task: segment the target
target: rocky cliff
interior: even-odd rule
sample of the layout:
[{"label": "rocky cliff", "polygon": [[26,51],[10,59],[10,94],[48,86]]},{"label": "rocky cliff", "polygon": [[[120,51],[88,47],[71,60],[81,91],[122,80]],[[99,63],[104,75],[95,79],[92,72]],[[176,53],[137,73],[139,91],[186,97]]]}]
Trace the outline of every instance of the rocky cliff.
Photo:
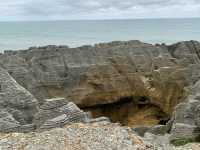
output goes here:
[{"label": "rocky cliff", "polygon": [[[199,115],[200,111],[199,107],[200,103],[198,91],[200,83],[199,79],[200,75],[200,43],[196,41],[181,42],[170,45],[155,45],[139,42],[141,41],[128,41],[126,42],[115,42],[98,44],[94,46],[86,46],[75,48],[70,48],[66,46],[58,46],[32,47],[27,50],[15,51],[8,51],[0,56],[0,67],[3,68],[0,75],[1,95],[5,95],[5,93],[12,93],[12,98],[0,96],[0,101],[7,106],[2,105],[2,111],[19,123],[21,127],[28,124],[33,124],[35,129],[40,130],[57,127],[61,127],[70,122],[92,122],[92,117],[96,118],[104,116],[108,117],[113,122],[117,122],[130,127],[144,136],[145,132],[155,134],[171,134],[168,139],[172,140],[184,137],[196,138],[200,135],[198,129],[200,125]],[[21,91],[26,91],[24,95],[28,98],[18,98],[16,91],[12,92],[12,84],[7,91],[5,87],[6,83],[5,76],[11,80],[15,86],[20,87]],[[18,114],[9,110],[11,109],[17,110]],[[82,110],[77,107],[78,105]]]},{"label": "rocky cliff", "polygon": [[[137,124],[137,118],[132,117],[135,113],[140,113],[140,109],[138,105],[145,103],[148,106],[143,107],[144,111],[148,113],[141,118],[138,118],[142,121],[149,113],[153,114],[150,118],[149,124],[157,124],[160,120],[155,118],[162,118],[162,116],[157,116],[154,114],[160,114],[164,115],[164,118],[169,118],[173,111],[173,108],[184,99],[187,94],[184,88],[187,83],[184,75],[187,71],[189,67],[185,67],[184,60],[173,57],[167,46],[155,46],[150,44],[142,43],[138,41],[131,41],[127,42],[114,42],[106,44],[100,44],[93,46],[87,46],[76,48],[49,46],[45,47],[33,48],[23,51],[8,52],[0,57],[0,61],[2,65],[18,83],[24,87],[34,95],[42,105],[44,99],[60,97],[64,97],[68,100],[73,102],[82,108],[93,110],[99,110],[98,112],[94,111],[94,116],[102,113],[101,105],[112,104],[118,102],[128,102],[132,103],[134,101],[137,105],[133,104],[134,108],[128,117],[124,122],[126,124],[127,120],[131,120],[133,125]],[[116,117],[108,114],[114,121]],[[128,114],[124,111],[124,115]]]}]

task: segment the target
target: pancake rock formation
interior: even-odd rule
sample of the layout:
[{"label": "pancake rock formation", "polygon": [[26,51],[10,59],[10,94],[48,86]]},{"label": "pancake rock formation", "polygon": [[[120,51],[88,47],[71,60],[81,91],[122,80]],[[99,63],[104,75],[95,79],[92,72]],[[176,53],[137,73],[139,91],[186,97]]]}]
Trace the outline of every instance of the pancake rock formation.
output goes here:
[{"label": "pancake rock formation", "polygon": [[[105,126],[110,128],[107,130],[113,132],[112,136],[118,136],[122,130],[127,131],[125,126],[129,126],[132,130],[128,129],[128,137],[121,136],[121,143],[113,149],[131,149],[138,144],[131,143],[131,140],[124,141],[130,143],[123,148],[124,139],[139,135],[143,138],[139,139],[148,147],[148,142],[159,146],[162,148],[167,146],[172,149],[171,144],[179,140],[186,139],[190,141],[198,141],[200,134],[200,96],[199,92],[200,86],[200,43],[196,41],[186,41],[170,45],[160,44],[155,45],[134,41],[120,42],[116,42],[97,44],[93,46],[84,46],[76,48],[70,48],[66,46],[56,46],[32,47],[27,50],[13,51],[5,51],[0,57],[0,131],[5,133],[12,132],[27,132],[34,131],[34,133],[7,134],[0,136],[5,138],[0,141],[0,147],[4,148],[8,145],[3,141],[6,140],[13,146],[19,143],[29,145],[33,144],[36,139],[41,139],[38,146],[43,146],[48,143],[42,143],[42,137],[48,134],[62,134],[66,139],[67,143],[75,144],[76,140],[72,137],[82,135],[79,140],[83,140],[91,133],[95,135],[100,131],[96,130],[92,133],[94,128],[95,123],[98,130],[103,130]],[[106,145],[113,150],[112,144],[105,144],[110,140],[117,142],[116,139],[100,139],[109,133],[104,133],[95,139],[102,141],[101,147],[95,149],[107,149],[103,147]],[[92,149],[93,144],[89,146],[82,141],[81,146],[84,149]],[[84,135],[77,123],[82,123],[83,128],[89,129]],[[57,144],[55,140],[56,136],[52,135],[49,140]],[[28,138],[26,141],[19,141],[24,136]],[[75,130],[71,136],[70,130]],[[32,149],[25,145],[25,149]],[[116,126],[112,123],[121,123]],[[110,129],[111,125],[115,129]],[[54,128],[63,128],[61,129],[52,129]]]},{"label": "pancake rock formation", "polygon": [[[132,104],[134,108],[130,114],[122,123],[133,125],[137,125],[138,119],[141,121],[151,112],[152,116],[147,122],[142,122],[142,124],[156,124],[163,120],[161,119],[167,120],[172,113],[175,106],[183,100],[184,100],[186,93],[184,87],[187,83],[183,74],[183,72],[186,68],[180,63],[179,65],[179,60],[173,57],[166,46],[156,46],[136,41],[130,41],[128,42],[114,42],[106,44],[98,44],[93,47],[91,46],[85,46],[77,48],[70,48],[62,46],[51,46],[35,48],[31,48],[28,50],[8,52],[1,56],[0,61],[2,65],[18,83],[24,87],[34,95],[42,105],[44,99],[49,99],[59,97],[63,97],[84,109],[91,110],[95,116],[99,116],[102,112],[101,106],[120,102],[135,103]],[[132,116],[137,113],[141,114],[141,110],[147,112],[140,118]],[[116,120],[116,116],[109,116],[111,119]],[[139,108],[139,105],[144,105],[143,109]],[[113,112],[109,112],[105,115],[113,114]],[[161,114],[161,116],[156,116],[155,114]],[[160,120],[156,118],[161,118]]]},{"label": "pancake rock formation", "polygon": [[78,108],[75,104],[71,102],[67,102],[64,98],[49,99],[45,100],[44,104],[40,105],[33,95],[21,86],[8,74],[6,70],[0,68],[0,83],[1,87],[0,94],[0,132],[30,132],[36,130],[45,129],[45,130],[57,127],[61,127],[65,125],[71,123],[84,122],[88,122],[92,119],[89,113],[86,113]]}]

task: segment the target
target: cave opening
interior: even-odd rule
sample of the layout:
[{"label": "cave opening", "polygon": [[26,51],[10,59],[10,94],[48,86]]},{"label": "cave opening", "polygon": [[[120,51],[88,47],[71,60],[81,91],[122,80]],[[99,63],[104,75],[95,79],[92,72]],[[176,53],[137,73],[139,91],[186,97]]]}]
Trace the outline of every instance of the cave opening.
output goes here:
[{"label": "cave opening", "polygon": [[159,119],[160,120],[158,124],[161,125],[165,125],[169,122],[167,121],[170,121],[170,117],[168,117]]},{"label": "cave opening", "polygon": [[164,125],[168,122],[169,118],[169,116],[165,113],[157,106],[153,105],[148,97],[144,96],[139,97],[135,97],[129,96],[131,97],[123,97],[118,100],[118,102],[113,103],[109,104],[105,104],[93,106],[92,107],[82,108],[86,111],[92,112],[91,113],[94,118],[95,118],[104,116],[109,118],[113,123],[119,123],[125,126],[129,126],[132,127],[141,125],[145,126],[146,124],[147,126],[161,124],[159,125]]}]

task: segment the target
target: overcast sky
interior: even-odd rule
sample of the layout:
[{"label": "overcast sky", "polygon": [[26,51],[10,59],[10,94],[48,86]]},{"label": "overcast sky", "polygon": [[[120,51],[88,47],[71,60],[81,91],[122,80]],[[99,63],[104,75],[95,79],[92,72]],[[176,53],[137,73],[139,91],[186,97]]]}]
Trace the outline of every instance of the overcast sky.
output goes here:
[{"label": "overcast sky", "polygon": [[58,20],[63,19],[61,20],[84,19],[115,19],[138,18],[171,18],[200,17],[200,0],[0,0],[0,21],[15,20]]}]

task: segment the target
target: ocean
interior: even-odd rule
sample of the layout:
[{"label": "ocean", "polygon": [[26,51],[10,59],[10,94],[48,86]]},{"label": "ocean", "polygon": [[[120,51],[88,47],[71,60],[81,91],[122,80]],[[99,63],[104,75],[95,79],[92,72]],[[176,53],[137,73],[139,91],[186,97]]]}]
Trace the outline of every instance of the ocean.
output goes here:
[{"label": "ocean", "polygon": [[91,45],[97,43],[103,42],[107,42],[119,40],[140,40],[144,42],[153,43],[168,43],[166,44],[174,43],[178,41],[189,40],[196,40],[200,41],[200,19],[195,19],[146,19],[124,20],[110,20],[78,21],[44,21],[12,22],[0,22],[0,52],[7,50],[27,49],[29,47],[33,46],[56,45],[67,45],[71,47],[75,47],[83,45]]}]

